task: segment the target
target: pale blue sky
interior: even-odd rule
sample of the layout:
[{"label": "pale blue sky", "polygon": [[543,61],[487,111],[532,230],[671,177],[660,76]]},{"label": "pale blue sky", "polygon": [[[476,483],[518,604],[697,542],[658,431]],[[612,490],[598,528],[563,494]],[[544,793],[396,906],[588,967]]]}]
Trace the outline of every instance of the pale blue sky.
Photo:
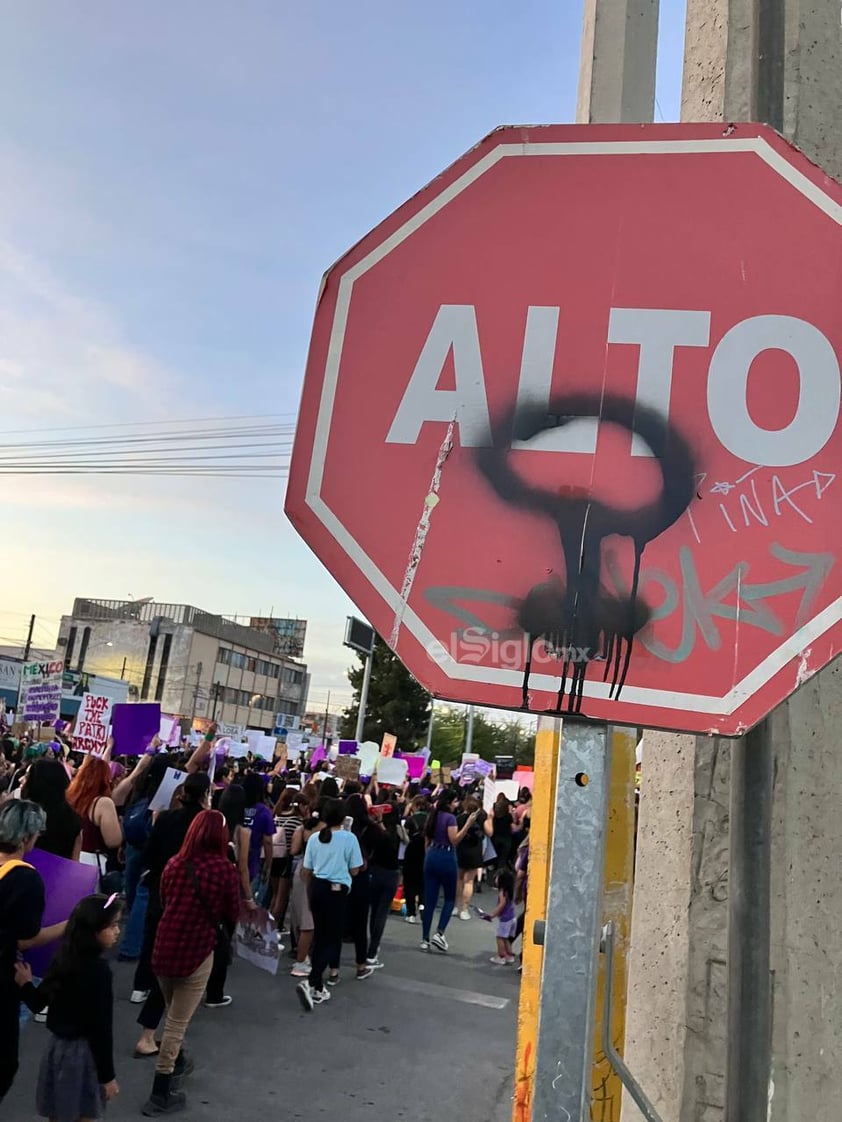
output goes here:
[{"label": "pale blue sky", "polygon": [[[0,61],[0,402],[7,431],[135,420],[296,412],[316,290],[323,271],[366,231],[498,124],[573,120],[582,12],[578,1],[431,0],[413,5],[382,0],[314,0],[297,6],[278,0],[150,0],[134,5],[104,0],[4,0]],[[219,612],[297,614],[310,619],[307,649],[314,704],[348,700],[342,632],[350,603],[287,526],[282,512],[283,486],[264,481],[36,479],[5,476],[2,482],[6,529],[13,542],[0,609],[0,643],[24,636],[30,610],[39,613],[38,642],[46,643],[75,595],[188,602]],[[677,119],[684,3],[662,0],[662,56],[658,86],[659,119]]]}]

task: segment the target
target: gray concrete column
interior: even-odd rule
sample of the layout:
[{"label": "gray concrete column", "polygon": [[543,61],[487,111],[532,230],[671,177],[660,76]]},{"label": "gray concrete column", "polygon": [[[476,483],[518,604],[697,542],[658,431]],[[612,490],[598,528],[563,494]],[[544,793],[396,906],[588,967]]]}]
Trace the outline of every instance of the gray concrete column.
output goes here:
[{"label": "gray concrete column", "polygon": [[585,0],[577,116],[577,123],[645,123],[654,121],[655,85],[659,0]]},{"label": "gray concrete column", "polygon": [[[643,784],[630,959],[630,981],[626,1060],[667,1122],[724,1122],[727,998],[727,945],[730,766],[728,742],[649,733],[644,738]],[[838,662],[820,673],[771,716],[769,727],[775,774],[772,838],[771,962],[774,1010],[769,1122],[837,1122],[842,1113],[842,890],[842,751],[842,667]],[[839,0],[785,0],[784,133],[829,173],[842,179],[842,33]],[[682,119],[737,121],[757,117],[758,14],[762,0],[688,0]],[[623,1099],[623,1122],[641,1117],[631,1101]]]}]

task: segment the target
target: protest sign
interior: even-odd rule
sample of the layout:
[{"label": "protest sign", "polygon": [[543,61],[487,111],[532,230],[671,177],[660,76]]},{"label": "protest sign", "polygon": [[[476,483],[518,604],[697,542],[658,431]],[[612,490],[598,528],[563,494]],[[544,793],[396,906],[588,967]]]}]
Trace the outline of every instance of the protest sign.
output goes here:
[{"label": "protest sign", "polygon": [[441,773],[442,777],[441,782],[444,787],[450,787],[452,780],[452,768],[446,765],[441,768]]},{"label": "protest sign", "polygon": [[357,756],[360,760],[361,776],[373,777],[380,752],[379,746],[373,742],[364,742],[358,746]]},{"label": "protest sign", "polygon": [[495,801],[500,794],[504,794],[509,801],[513,803],[517,801],[519,790],[517,783],[512,779],[495,781],[487,779],[484,786],[483,801],[483,809],[490,814],[493,809]]},{"label": "protest sign", "polygon": [[517,783],[519,789],[525,787],[532,791],[534,790],[534,783],[535,775],[533,769],[525,770],[519,769],[514,772],[513,781]]},{"label": "protest sign", "polygon": [[245,726],[241,724],[221,722],[219,722],[217,728],[218,735],[228,737],[235,741],[240,741],[245,733]]},{"label": "protest sign", "polygon": [[267,761],[272,761],[275,757],[277,742],[277,737],[270,735],[264,735],[257,751],[257,754]]},{"label": "protest sign", "polygon": [[479,776],[479,770],[477,766],[479,762],[479,755],[472,753],[463,753],[459,776],[460,786],[468,786]]},{"label": "protest sign", "polygon": [[385,757],[381,755],[377,764],[377,778],[379,784],[387,785],[400,786],[404,783],[407,772],[407,763],[405,759],[396,759],[392,757]]},{"label": "protest sign", "polygon": [[187,773],[168,767],[155,795],[148,806],[151,812],[169,809],[175,792],[180,785],[184,783]]},{"label": "protest sign", "polygon": [[254,754],[258,753],[262,745],[264,734],[263,730],[246,729],[244,734],[248,744],[248,750]]},{"label": "protest sign", "polygon": [[246,740],[239,741],[231,740],[229,748],[229,755],[233,758],[245,758],[250,750],[251,751],[248,741]]},{"label": "protest sign", "polygon": [[339,755],[347,755],[352,756],[356,754],[358,746],[358,742],[355,740],[346,740],[340,739],[338,743],[338,749]]},{"label": "protest sign", "polygon": [[422,755],[409,755],[402,758],[407,765],[407,773],[410,779],[414,780],[422,778],[426,764],[426,758]]},{"label": "protest sign", "polygon": [[277,926],[273,918],[265,908],[249,911],[242,908],[235,936],[236,955],[259,969],[274,975],[278,972],[280,957],[280,948]]},{"label": "protest sign", "polygon": [[395,751],[397,744],[397,737],[393,734],[384,732],[381,745],[380,754],[381,758],[390,758],[394,756]]},{"label": "protest sign", "polygon": [[327,751],[324,744],[320,744],[313,752],[310,759],[310,765],[313,767],[327,758]]},{"label": "protest sign", "polygon": [[111,699],[103,696],[99,696],[88,693],[82,696],[73,735],[73,748],[78,752],[100,754],[104,752],[108,739],[112,705]]},{"label": "protest sign", "polygon": [[347,781],[352,780],[357,780],[361,773],[361,760],[357,757],[345,755],[340,755],[336,761],[335,772],[336,777]]},{"label": "protest sign", "polygon": [[[26,860],[37,869],[44,883],[46,904],[41,926],[46,927],[67,920],[76,904],[83,898],[96,892],[100,873],[96,867],[65,859],[36,848],[27,855]],[[35,976],[43,978],[62,940],[57,940],[42,947],[31,949],[24,956],[31,966]]]},{"label": "protest sign", "polygon": [[114,756],[142,755],[160,731],[161,719],[160,703],[118,703],[112,707],[112,736],[114,740]]},{"label": "protest sign", "polygon": [[20,701],[17,716],[22,722],[51,723],[59,718],[62,698],[62,681],[64,666],[63,660],[49,662],[25,662],[21,669]]},{"label": "protest sign", "polygon": [[160,722],[159,738],[164,746],[174,748],[179,746],[181,737],[181,727],[179,717],[162,715]]}]

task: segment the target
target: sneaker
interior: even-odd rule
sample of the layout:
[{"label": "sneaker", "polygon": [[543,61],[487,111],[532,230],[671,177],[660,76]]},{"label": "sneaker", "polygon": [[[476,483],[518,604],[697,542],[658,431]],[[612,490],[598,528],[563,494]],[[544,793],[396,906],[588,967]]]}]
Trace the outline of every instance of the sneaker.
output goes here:
[{"label": "sneaker", "polygon": [[366,965],[373,970],[378,970],[384,968],[384,963],[379,960],[379,956],[375,956],[372,958],[367,958]]},{"label": "sneaker", "polygon": [[48,1009],[45,1008],[41,1013],[35,1014],[33,1018],[35,1022],[40,1023],[46,1023],[47,1019]]},{"label": "sneaker", "polygon": [[308,981],[302,981],[296,987],[296,992],[300,1002],[305,1012],[312,1012],[314,1007],[315,1001],[314,991],[312,990]]},{"label": "sneaker", "polygon": [[331,1000],[331,992],[324,988],[320,991],[312,991],[312,1001],[316,1004],[321,1004]]},{"label": "sneaker", "polygon": [[496,966],[504,966],[510,964],[511,960],[508,958],[495,955],[488,959],[490,963]]},{"label": "sneaker", "polygon": [[233,1000],[232,996],[226,995],[218,1002],[205,1001],[204,1004],[206,1008],[221,1008],[229,1006]]},{"label": "sneaker", "polygon": [[326,984],[331,987],[334,987],[340,984],[341,979],[341,975],[337,972],[336,974],[329,975],[326,980]]},{"label": "sneaker", "polygon": [[449,946],[443,933],[437,931],[432,937],[431,944],[441,951],[446,953],[449,949]]},{"label": "sneaker", "polygon": [[311,971],[311,965],[309,960],[300,963],[296,962],[293,966],[290,972],[293,977],[308,978]]},{"label": "sneaker", "polygon": [[507,965],[514,965],[517,961],[517,957],[513,956],[507,956],[506,963],[507,961]]},{"label": "sneaker", "polygon": [[130,1003],[135,1004],[144,1004],[149,995],[149,991],[133,990],[130,997]]},{"label": "sneaker", "polygon": [[421,952],[431,952],[432,948],[431,942],[427,940],[422,940],[420,947]]},{"label": "sneaker", "polygon": [[413,915],[414,916],[408,916],[404,917],[406,923],[415,925],[418,921],[417,916]]},{"label": "sneaker", "polygon": [[470,911],[467,909],[463,909],[459,914],[459,919],[463,921],[470,921],[471,917]]},{"label": "sneaker", "polygon": [[358,970],[356,976],[356,980],[364,980],[370,977],[374,974],[374,967],[367,965],[363,968]]}]

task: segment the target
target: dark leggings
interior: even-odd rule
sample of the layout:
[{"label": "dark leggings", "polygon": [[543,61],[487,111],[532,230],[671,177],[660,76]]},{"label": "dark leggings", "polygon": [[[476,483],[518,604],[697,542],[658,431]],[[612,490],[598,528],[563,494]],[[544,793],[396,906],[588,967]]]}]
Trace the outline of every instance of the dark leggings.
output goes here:
[{"label": "dark leggings", "polygon": [[417,860],[405,860],[403,872],[404,896],[407,917],[416,917],[418,901],[423,903],[424,893],[424,876],[423,867],[424,857],[423,849]]},{"label": "dark leggings", "polygon": [[17,992],[5,990],[0,993],[0,1062],[0,1103],[10,1090],[18,1070],[20,1005]]},{"label": "dark leggings", "polygon": [[377,957],[390,909],[397,890],[399,879],[399,871],[372,867],[370,874],[371,895],[370,908],[370,938],[366,956],[371,960]]},{"label": "dark leggings", "polygon": [[[348,917],[351,935],[355,948],[355,960],[358,965],[364,964],[368,953],[369,934],[368,929],[371,891],[369,874],[362,870],[353,880],[348,906]],[[336,964],[330,963],[333,968],[338,968],[338,960]]]},{"label": "dark leggings", "polygon": [[135,971],[134,988],[141,991],[148,991],[148,996],[137,1019],[137,1023],[145,1029],[152,1030],[157,1028],[165,1012],[166,1004],[156,977],[153,972],[151,962],[159,921],[161,917],[160,899],[156,890],[149,898],[140,957]]},{"label": "dark leggings", "polygon": [[312,988],[320,991],[323,987],[323,976],[326,969],[339,961],[349,892],[345,887],[335,891],[330,882],[318,879],[311,881],[310,900],[314,923],[314,933],[309,981]]}]

